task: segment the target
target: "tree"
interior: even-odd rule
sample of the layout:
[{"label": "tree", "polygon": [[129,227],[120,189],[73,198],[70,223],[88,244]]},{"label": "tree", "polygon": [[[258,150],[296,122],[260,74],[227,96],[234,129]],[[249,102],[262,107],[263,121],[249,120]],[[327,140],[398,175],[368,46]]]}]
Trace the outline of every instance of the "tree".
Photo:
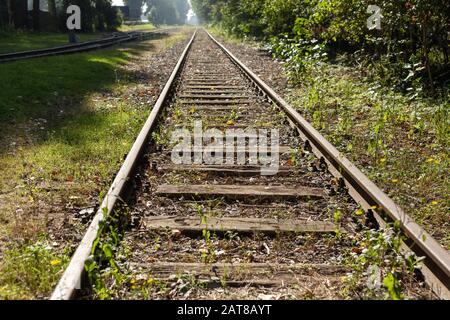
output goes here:
[{"label": "tree", "polygon": [[176,15],[176,11],[174,5],[172,1],[162,0],[153,0],[149,15],[149,21],[157,26],[163,24],[175,24],[177,18],[173,15]]},{"label": "tree", "polygon": [[187,18],[187,14],[189,11],[190,6],[189,5],[187,1],[188,0],[174,0],[175,8],[177,12],[178,16],[178,24],[183,24],[185,23]]},{"label": "tree", "polygon": [[111,31],[115,29],[122,24],[121,18],[119,18],[118,12],[113,8],[111,0],[96,0],[95,11],[97,16],[97,20],[96,29],[100,31],[104,31],[106,30]]},{"label": "tree", "polygon": [[56,31],[58,28],[58,19],[56,5],[56,1],[54,0],[48,0],[48,4],[50,19],[50,28],[52,31]]},{"label": "tree", "polygon": [[6,0],[6,6],[8,14],[8,24],[11,25],[13,20],[13,5],[12,0]]},{"label": "tree", "polygon": [[3,26],[11,26],[13,23],[13,7],[12,0],[0,0],[0,27]]},{"label": "tree", "polygon": [[142,9],[144,2],[144,0],[125,0],[124,2],[128,7],[129,5],[129,18],[132,20],[140,20],[142,13]]},{"label": "tree", "polygon": [[151,0],[149,8],[150,8],[148,16],[150,22],[156,25],[167,24],[171,25],[180,24],[184,24],[186,20],[186,16],[189,9],[189,4],[188,6],[187,0]]},{"label": "tree", "polygon": [[0,26],[6,26],[18,28],[23,28],[27,27],[27,16],[28,18],[27,0],[0,0]]},{"label": "tree", "polygon": [[32,26],[33,30],[37,31],[40,30],[40,1],[38,0],[33,0],[32,7]]},{"label": "tree", "polygon": [[212,12],[212,8],[213,4],[217,1],[209,0],[191,0],[192,7],[196,14],[200,22],[204,22],[208,23],[212,21],[211,12]]}]

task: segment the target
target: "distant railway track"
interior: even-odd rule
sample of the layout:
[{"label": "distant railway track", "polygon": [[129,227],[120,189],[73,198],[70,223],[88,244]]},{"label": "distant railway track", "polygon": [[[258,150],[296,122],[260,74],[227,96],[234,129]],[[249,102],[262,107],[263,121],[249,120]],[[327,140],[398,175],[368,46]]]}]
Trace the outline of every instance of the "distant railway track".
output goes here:
[{"label": "distant railway track", "polygon": [[43,57],[83,52],[101,49],[122,43],[139,40],[144,40],[150,36],[163,31],[158,29],[156,30],[141,32],[130,32],[119,34],[101,39],[84,42],[73,44],[69,44],[61,46],[27,51],[0,54],[0,63]]},{"label": "distant railway track", "polygon": [[[52,299],[71,299],[76,297],[85,272],[85,262],[89,257],[101,223],[127,200],[133,219],[134,232],[125,232],[124,239],[131,251],[126,263],[140,280],[148,275],[169,286],[177,286],[171,275],[192,274],[204,284],[197,297],[227,297],[218,289],[226,283],[234,297],[239,297],[239,288],[255,288],[256,292],[287,292],[295,297],[299,284],[309,284],[313,287],[339,288],[340,279],[349,269],[339,261],[339,254],[348,248],[348,243],[330,240],[333,233],[357,234],[359,224],[371,223],[380,227],[397,220],[405,237],[403,249],[424,257],[420,272],[431,290],[439,298],[448,299],[450,284],[450,255],[357,168],[343,156],[298,113],[229,51],[203,29],[194,34],[181,56],[161,94],[74,255],[53,293]],[[224,145],[230,148],[222,158],[222,163],[210,163],[202,152],[203,142],[191,148],[185,160],[193,160],[193,164],[173,164],[181,153],[171,153],[173,145],[165,140],[178,128],[191,133],[200,120],[202,129],[216,129],[215,133],[247,128],[244,145],[237,145],[239,140],[230,140]],[[280,162],[274,175],[261,175],[264,165],[251,160],[259,151],[252,150],[251,139],[258,139],[258,149],[262,146],[262,135],[274,142],[275,135],[268,136],[265,130],[278,129],[280,146],[271,145],[266,156],[276,156]],[[365,212],[364,219],[346,219],[337,222],[330,219],[330,212],[337,208],[348,213],[359,208]],[[238,163],[240,147],[244,149],[245,163]],[[208,154],[220,158],[215,151]],[[202,153],[202,159],[195,157]]]}]

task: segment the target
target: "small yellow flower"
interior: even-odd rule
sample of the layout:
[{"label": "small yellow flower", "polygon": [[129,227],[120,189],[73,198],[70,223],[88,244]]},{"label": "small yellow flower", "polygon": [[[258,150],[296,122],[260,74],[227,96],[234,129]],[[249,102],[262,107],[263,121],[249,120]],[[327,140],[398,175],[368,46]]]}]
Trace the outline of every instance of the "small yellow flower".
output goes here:
[{"label": "small yellow flower", "polygon": [[360,216],[364,214],[364,211],[361,209],[359,209],[355,211],[355,215]]},{"label": "small yellow flower", "polygon": [[432,201],[431,204],[433,205],[437,205],[438,203],[438,201]]},{"label": "small yellow flower", "polygon": [[132,289],[136,289],[137,288],[136,285],[132,285],[131,288]]},{"label": "small yellow flower", "polygon": [[385,163],[386,162],[386,158],[381,158],[380,161],[380,163]]},{"label": "small yellow flower", "polygon": [[428,163],[435,161],[433,158],[430,158],[425,161]]},{"label": "small yellow flower", "polygon": [[392,183],[398,183],[399,180],[397,179],[392,179],[392,181],[391,179]]},{"label": "small yellow flower", "polygon": [[135,279],[131,279],[130,282],[130,284],[135,284],[136,282],[136,280]]},{"label": "small yellow flower", "polygon": [[60,264],[61,264],[61,260],[57,259],[52,260],[50,263],[52,266],[56,266]]},{"label": "small yellow flower", "polygon": [[234,125],[234,121],[232,120],[228,120],[227,123],[227,125]]},{"label": "small yellow flower", "polygon": [[378,207],[375,205],[370,207],[372,210],[376,210]]}]

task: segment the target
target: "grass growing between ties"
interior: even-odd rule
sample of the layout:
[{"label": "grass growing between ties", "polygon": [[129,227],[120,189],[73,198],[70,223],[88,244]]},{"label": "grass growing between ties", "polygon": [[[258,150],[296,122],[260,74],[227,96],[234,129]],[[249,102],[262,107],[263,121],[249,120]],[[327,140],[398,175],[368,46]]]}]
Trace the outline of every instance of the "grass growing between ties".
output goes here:
[{"label": "grass growing between ties", "polygon": [[[0,70],[1,87],[0,96],[0,171],[0,299],[44,298],[50,294],[82,235],[99,201],[99,194],[106,191],[149,113],[150,97],[144,97],[144,92],[152,91],[151,82],[146,82],[145,87],[136,83],[136,67],[145,52],[150,55],[166,50],[176,42],[185,39],[184,35],[174,34],[138,43],[131,43],[122,48],[23,61],[3,64]],[[85,208],[88,215],[82,219],[76,216]]]},{"label": "grass growing between ties", "polygon": [[[121,268],[119,265],[118,252],[122,253],[126,252],[121,242],[123,237],[122,228],[127,223],[128,215],[127,209],[124,208],[109,215],[100,225],[96,240],[94,241],[91,255],[85,264],[85,269],[88,275],[89,280],[92,285],[94,296],[99,299],[110,299],[115,292],[113,287],[116,285],[120,286],[126,281],[127,276],[121,272]],[[103,212],[106,214],[107,210]],[[114,283],[108,283],[112,281]]]}]

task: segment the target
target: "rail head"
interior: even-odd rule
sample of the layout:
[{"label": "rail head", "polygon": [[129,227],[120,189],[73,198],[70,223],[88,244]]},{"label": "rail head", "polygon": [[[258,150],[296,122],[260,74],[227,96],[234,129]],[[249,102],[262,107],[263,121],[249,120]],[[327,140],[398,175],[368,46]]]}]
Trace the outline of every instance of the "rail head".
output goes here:
[{"label": "rail head", "polygon": [[[440,297],[450,299],[450,254],[428,233],[410,217],[388,196],[329,142],[303,117],[291,106],[236,57],[222,44],[215,39],[208,31],[204,30],[208,35],[222,50],[246,75],[254,83],[276,104],[285,112],[297,128],[302,138],[310,143],[316,156],[325,160],[331,173],[336,177],[343,179],[353,198],[366,210],[372,210],[379,220],[383,220],[383,216],[387,216],[390,220],[399,222],[401,230],[412,242],[408,248],[420,255],[425,255],[425,264],[436,277],[428,283]],[[373,206],[377,206],[377,211],[373,211]]]},{"label": "rail head", "polygon": [[85,271],[85,262],[91,254],[93,244],[98,235],[100,224],[105,217],[109,216],[116,207],[119,202],[118,200],[125,191],[126,182],[131,178],[134,170],[147,141],[156,124],[156,120],[169,94],[170,89],[175,82],[176,77],[181,69],[197,33],[196,29],[180,57],[160,95],[131,149],[114,180],[99,209],[96,213],[77,249],[71,259],[68,266],[62,276],[51,296],[50,300],[70,300],[75,296],[76,292],[81,286],[81,281]]}]

